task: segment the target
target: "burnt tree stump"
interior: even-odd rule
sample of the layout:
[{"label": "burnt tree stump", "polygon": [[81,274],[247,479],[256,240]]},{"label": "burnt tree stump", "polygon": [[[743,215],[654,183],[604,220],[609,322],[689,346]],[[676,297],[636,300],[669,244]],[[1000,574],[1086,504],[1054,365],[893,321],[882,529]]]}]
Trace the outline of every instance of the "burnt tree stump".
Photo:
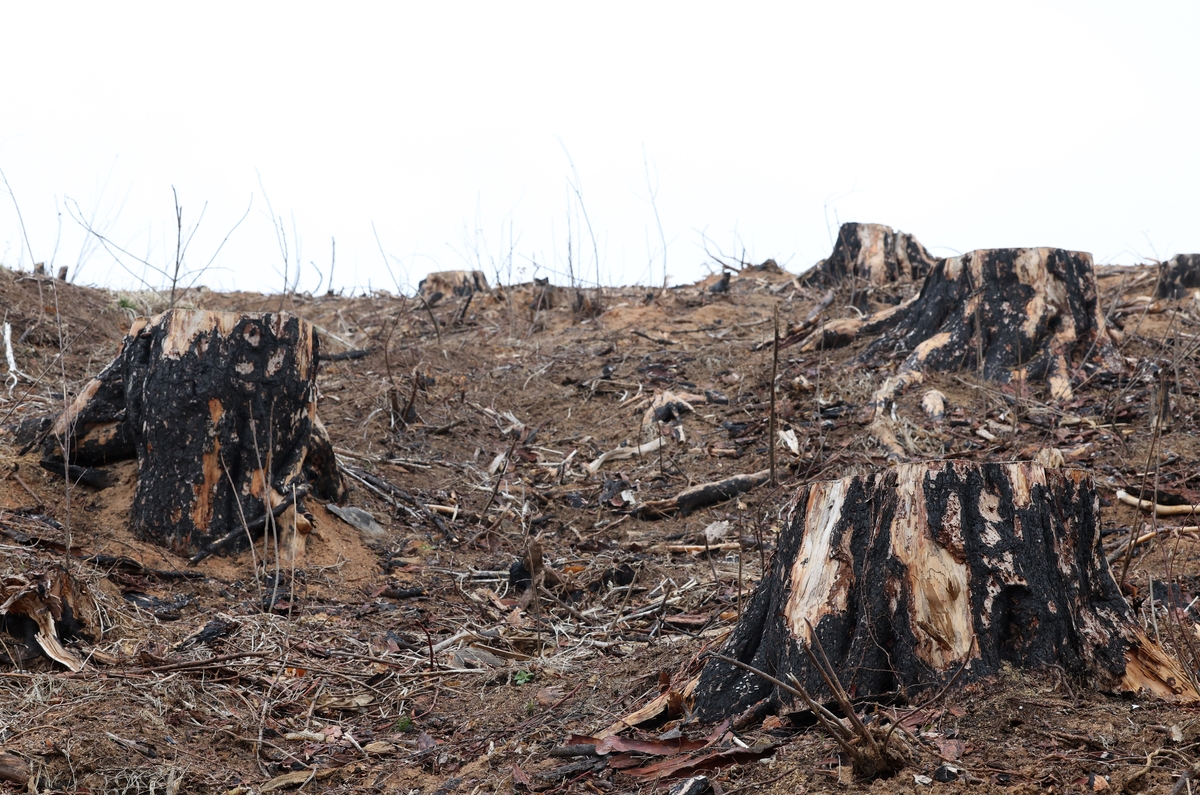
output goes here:
[{"label": "burnt tree stump", "polygon": [[857,363],[876,364],[885,356],[902,355],[898,374],[928,369],[941,371],[975,369],[984,379],[994,381],[1047,382],[1052,398],[1070,398],[1073,373],[1084,368],[1122,369],[1100,308],[1091,254],[1048,248],[979,250],[937,262],[918,294],[904,303],[863,319],[837,319],[816,330],[802,345],[803,350],[843,345],[863,334],[880,334],[857,359]]},{"label": "burnt tree stump", "polygon": [[194,558],[242,549],[273,520],[289,535],[289,553],[301,552],[308,523],[301,512],[303,496],[310,490],[323,499],[341,501],[346,490],[326,432],[316,413],[317,335],[309,322],[284,313],[236,313],[173,309],[153,318],[136,319],[113,362],[91,381],[53,425],[46,452],[71,463],[92,466],[137,456],[138,480],[130,521],[134,535]]},{"label": "burnt tree stump", "polygon": [[1180,254],[1160,264],[1159,276],[1155,292],[1157,298],[1177,299],[1185,297],[1189,290],[1200,289],[1200,254]]},{"label": "burnt tree stump", "polygon": [[[998,673],[1005,662],[1019,668],[1060,666],[1066,673],[1108,691],[1148,691],[1156,695],[1193,699],[1197,697],[1182,666],[1145,636],[1111,574],[1101,548],[1098,497],[1092,481],[1080,470],[1046,469],[1032,462],[977,464],[943,461],[900,465],[879,473],[802,486],[785,511],[785,526],[768,571],[757,587],[723,653],[786,682],[791,674],[820,702],[833,696],[803,650],[816,637],[846,691],[860,699],[903,698],[943,686],[956,676],[959,683]],[[698,716],[707,722],[731,716],[757,705],[784,711],[804,710],[798,699],[756,674],[713,657],[704,668],[695,696]]]},{"label": "burnt tree stump", "polygon": [[914,236],[880,224],[851,222],[841,225],[833,250],[828,258],[821,261],[810,271],[801,277],[805,284],[829,287],[847,283],[852,283],[851,303],[864,310],[880,288],[895,283],[918,282],[930,272],[937,261]]}]

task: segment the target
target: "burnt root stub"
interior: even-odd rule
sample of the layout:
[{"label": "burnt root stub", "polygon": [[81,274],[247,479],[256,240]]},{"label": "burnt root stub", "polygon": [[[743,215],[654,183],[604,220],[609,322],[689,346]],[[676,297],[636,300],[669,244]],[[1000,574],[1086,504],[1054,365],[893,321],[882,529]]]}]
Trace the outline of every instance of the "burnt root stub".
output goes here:
[{"label": "burnt root stub", "polygon": [[63,641],[78,637],[98,643],[103,626],[96,603],[82,580],[72,576],[60,565],[44,571],[13,573],[0,577],[0,633],[9,636],[6,642],[0,642],[0,661],[24,668],[39,657],[48,658],[73,671],[82,670],[83,662],[78,652],[63,645]]},{"label": "burnt root stub", "polygon": [[[227,552],[246,547],[248,540],[234,532],[261,519],[311,488],[320,498],[341,501],[346,490],[315,408],[318,338],[310,323],[284,313],[233,313],[172,309],[152,319],[140,318],[134,323],[115,360],[85,388],[66,413],[58,418],[48,443],[52,452],[81,464],[102,464],[136,455],[140,466],[130,521],[135,534],[188,556],[204,550]],[[284,523],[304,525],[296,510],[288,508]]]},{"label": "burnt root stub", "polygon": [[[1092,481],[1080,470],[1048,470],[1032,462],[976,464],[947,461],[896,466],[880,473],[803,486],[785,512],[786,522],[771,568],[757,588],[723,653],[783,680],[792,675],[820,701],[833,696],[804,651],[812,641],[809,624],[846,690],[859,698],[904,698],[942,686],[956,676],[961,683],[998,673],[1005,662],[1024,669],[1055,665],[1110,692],[1148,690],[1161,696],[1197,698],[1181,666],[1145,637],[1109,570],[1099,545],[1098,497]],[[734,715],[765,700],[781,712],[805,708],[795,697],[755,674],[715,659],[707,663],[696,692],[697,715],[707,722]]]},{"label": "burnt root stub", "polygon": [[1157,298],[1177,299],[1185,297],[1190,290],[1200,289],[1200,254],[1180,254],[1162,263],[1159,268],[1159,276],[1155,292]]},{"label": "burnt root stub", "polygon": [[927,369],[945,371],[975,368],[986,380],[1048,382],[1052,397],[1070,397],[1073,376],[1083,369],[1117,371],[1122,368],[1100,310],[1091,254],[1049,248],[979,250],[939,262],[926,279],[918,295],[882,318],[868,318],[864,325],[883,332],[859,357],[861,363],[874,363],[888,355],[903,355],[900,371]]},{"label": "burnt root stub", "polygon": [[892,284],[918,282],[930,272],[937,261],[914,236],[880,224],[851,222],[841,225],[832,253],[803,277],[806,284],[830,287],[849,282],[854,286],[850,302],[864,310],[872,299],[888,303],[896,303],[898,298],[880,289]]}]

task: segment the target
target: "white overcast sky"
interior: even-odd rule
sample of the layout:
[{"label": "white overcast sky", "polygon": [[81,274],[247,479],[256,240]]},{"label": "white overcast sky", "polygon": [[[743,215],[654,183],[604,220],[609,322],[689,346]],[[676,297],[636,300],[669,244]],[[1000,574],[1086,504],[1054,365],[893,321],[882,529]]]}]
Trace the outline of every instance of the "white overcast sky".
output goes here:
[{"label": "white overcast sky", "polygon": [[[411,287],[428,271],[477,265],[506,283],[544,274],[565,281],[570,238],[572,267],[595,281],[594,233],[603,283],[662,282],[664,262],[672,283],[692,281],[709,271],[704,246],[756,262],[771,256],[798,272],[826,255],[838,221],[874,221],[912,232],[937,254],[989,247],[1048,245],[1091,251],[1099,262],[1127,262],[1200,250],[1200,3],[1040,3],[322,3],[3,3],[0,14],[0,163],[23,214],[32,259],[10,198],[0,183],[0,263],[28,269],[33,260],[69,265],[76,281],[113,286],[162,285],[163,277],[111,245],[165,269],[175,256],[174,186],[189,228],[208,204],[183,266],[194,275],[205,267],[238,219],[251,208],[200,280],[214,287],[278,290],[283,284],[278,218],[303,292],[327,287],[332,238],[337,240],[336,287],[350,289]],[[89,244],[81,219],[109,238],[110,249]]]}]

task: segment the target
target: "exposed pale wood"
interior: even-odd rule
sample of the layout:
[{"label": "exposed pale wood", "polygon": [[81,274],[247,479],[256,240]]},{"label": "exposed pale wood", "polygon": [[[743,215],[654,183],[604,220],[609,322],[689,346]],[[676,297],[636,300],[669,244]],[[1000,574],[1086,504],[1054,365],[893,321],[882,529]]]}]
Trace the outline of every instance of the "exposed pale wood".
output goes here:
[{"label": "exposed pale wood", "polygon": [[64,637],[77,636],[99,641],[102,628],[98,607],[83,581],[71,576],[60,566],[41,572],[14,573],[0,578],[0,628],[30,645],[34,645],[48,657],[72,671],[80,671],[84,664],[78,652],[63,645]]},{"label": "exposed pale wood", "polygon": [[1200,505],[1165,505],[1146,500],[1139,499],[1122,490],[1116,490],[1116,496],[1119,501],[1147,512],[1152,512],[1159,516],[1189,516],[1200,512]]}]

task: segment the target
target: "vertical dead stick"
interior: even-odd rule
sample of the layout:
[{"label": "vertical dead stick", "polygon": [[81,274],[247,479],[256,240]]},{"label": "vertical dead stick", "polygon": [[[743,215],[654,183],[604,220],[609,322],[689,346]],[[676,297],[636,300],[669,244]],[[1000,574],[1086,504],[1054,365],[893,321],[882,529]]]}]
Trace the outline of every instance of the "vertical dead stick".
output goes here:
[{"label": "vertical dead stick", "polygon": [[777,303],[774,309],[774,339],[772,347],[772,365],[770,385],[769,455],[770,483],[772,487],[778,485],[776,460],[777,432],[776,391],[776,383],[778,363],[779,341],[779,307]]}]

